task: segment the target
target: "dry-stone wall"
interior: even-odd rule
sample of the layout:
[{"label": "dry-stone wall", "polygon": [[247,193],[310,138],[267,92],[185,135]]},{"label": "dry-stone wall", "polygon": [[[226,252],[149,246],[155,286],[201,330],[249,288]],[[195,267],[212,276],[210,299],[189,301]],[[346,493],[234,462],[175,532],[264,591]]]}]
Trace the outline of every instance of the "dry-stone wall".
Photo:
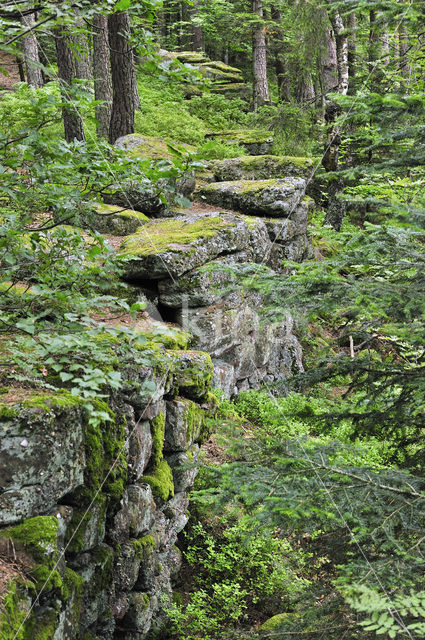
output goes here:
[{"label": "dry-stone wall", "polygon": [[[103,424],[92,423],[82,401],[65,390],[41,395],[28,389],[0,396],[1,435],[0,446],[1,489],[0,498],[0,570],[3,588],[0,610],[0,637],[4,640],[94,640],[143,640],[161,628],[164,609],[171,600],[173,582],[179,571],[181,560],[175,540],[187,522],[188,491],[194,482],[199,446],[207,435],[206,419],[213,407],[209,389],[212,376],[212,364],[209,355],[200,352],[163,349],[156,345],[155,367],[142,367],[124,363],[122,371],[128,383],[122,391],[112,393],[107,405],[97,407],[110,415]],[[155,391],[143,393],[135,382],[154,382]]]}]

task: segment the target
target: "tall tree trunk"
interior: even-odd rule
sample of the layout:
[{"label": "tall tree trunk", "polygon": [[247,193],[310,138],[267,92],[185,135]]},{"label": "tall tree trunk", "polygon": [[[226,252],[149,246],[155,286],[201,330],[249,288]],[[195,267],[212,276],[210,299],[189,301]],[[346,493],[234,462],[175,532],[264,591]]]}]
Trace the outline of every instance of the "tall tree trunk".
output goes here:
[{"label": "tall tree trunk", "polygon": [[390,65],[390,37],[387,24],[385,24],[383,28],[381,40],[382,42],[382,61],[384,65]]},{"label": "tall tree trunk", "polygon": [[262,0],[253,0],[252,7],[253,12],[257,17],[257,23],[254,28],[253,41],[253,68],[254,90],[254,109],[257,111],[258,107],[270,102],[269,91],[267,77],[267,55],[265,31],[265,25],[263,21],[263,4]]},{"label": "tall tree trunk", "polygon": [[97,133],[99,137],[108,138],[109,132],[112,104],[112,89],[108,35],[108,20],[105,15],[99,14],[93,17],[94,34],[93,35],[93,66],[94,84],[95,100],[102,101],[102,103],[96,106]]},{"label": "tall tree trunk", "polygon": [[[39,66],[36,66],[40,63],[39,56],[38,41],[35,33],[31,30],[23,39],[22,43],[28,84],[36,88],[40,88],[44,85],[43,81],[42,72]],[[31,28],[35,23],[35,14],[31,14],[22,17],[21,21],[23,26],[26,28]]]},{"label": "tall tree trunk", "polygon": [[326,31],[326,51],[322,60],[322,73],[324,90],[325,94],[336,91],[338,88],[339,83],[338,74],[337,53],[333,30],[329,27]]},{"label": "tall tree trunk", "polygon": [[200,23],[200,12],[199,8],[200,4],[200,0],[193,0],[193,8],[191,12],[192,21],[193,39],[193,50],[198,51],[202,51],[204,48],[204,36],[201,24]]},{"label": "tall tree trunk", "polygon": [[356,67],[356,62],[357,46],[356,42],[357,38],[357,19],[356,15],[353,11],[348,17],[348,27],[349,31],[348,42],[348,56],[349,78],[349,93],[354,95],[355,89]]},{"label": "tall tree trunk", "polygon": [[[92,62],[91,57],[90,42],[88,34],[84,33],[77,33],[73,37],[75,65],[76,77],[83,80],[90,81],[92,80]],[[84,26],[84,20],[80,17],[78,9],[74,9],[76,17],[76,24],[79,26]]]},{"label": "tall tree trunk", "polygon": [[64,124],[65,138],[69,143],[75,139],[80,140],[84,140],[84,131],[81,117],[77,109],[72,105],[70,91],[72,81],[75,77],[75,64],[73,52],[69,45],[69,34],[65,27],[58,27],[55,32],[55,39],[58,73],[60,82],[63,105],[62,111]]},{"label": "tall tree trunk", "polygon": [[369,48],[368,52],[369,68],[370,74],[375,70],[376,64],[379,59],[380,53],[380,44],[378,31],[376,23],[376,11],[370,9],[369,16]]},{"label": "tall tree trunk", "polygon": [[134,80],[134,60],[133,51],[129,40],[130,32],[130,23],[128,13],[124,12],[117,12],[108,17],[109,42],[111,55],[111,64],[113,95],[112,109],[109,133],[109,140],[112,144],[120,137],[134,132],[135,99]]},{"label": "tall tree trunk", "polygon": [[348,36],[345,30],[341,16],[337,13],[330,17],[331,22],[335,37],[337,58],[338,78],[338,94],[346,95],[348,91],[349,70],[348,63]]},{"label": "tall tree trunk", "polygon": [[399,48],[400,72],[403,77],[407,79],[410,78],[411,70],[408,59],[409,43],[408,32],[405,24],[401,24],[399,28]]},{"label": "tall tree trunk", "polygon": [[282,25],[282,14],[280,6],[271,6],[271,17],[275,24],[273,30],[272,45],[274,56],[274,64],[278,87],[278,94],[281,101],[289,102],[291,98],[290,84],[287,66],[285,56],[285,50],[284,31]]}]

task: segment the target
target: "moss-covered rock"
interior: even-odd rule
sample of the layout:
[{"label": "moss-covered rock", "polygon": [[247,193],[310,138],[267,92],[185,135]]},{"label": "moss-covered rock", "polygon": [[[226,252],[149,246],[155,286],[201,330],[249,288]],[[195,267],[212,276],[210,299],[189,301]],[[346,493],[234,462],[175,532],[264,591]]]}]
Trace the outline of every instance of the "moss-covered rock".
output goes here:
[{"label": "moss-covered rock", "polygon": [[216,162],[214,168],[214,174],[217,181],[252,180],[260,180],[276,178],[283,178],[289,176],[301,177],[308,179],[312,174],[319,159],[314,158],[285,156],[261,155],[259,156],[245,156],[237,158],[229,158]]},{"label": "moss-covered rock", "polygon": [[244,81],[240,70],[221,63],[221,69],[220,67],[220,63],[211,62],[208,62],[197,65],[201,74],[205,77],[221,83],[240,83]]},{"label": "moss-covered rock", "polygon": [[296,177],[290,177],[266,180],[243,180],[223,182],[203,186],[199,193],[201,197],[211,204],[233,209],[248,214],[270,217],[288,217],[295,211],[302,201],[306,184],[304,179]]},{"label": "moss-covered rock", "polygon": [[141,212],[113,205],[102,204],[98,206],[87,221],[89,227],[100,233],[109,234],[120,236],[125,236],[136,232],[139,227],[149,222],[149,218]]},{"label": "moss-covered rock", "polygon": [[212,93],[216,93],[222,95],[231,99],[234,98],[239,98],[243,100],[249,101],[252,93],[251,88],[247,84],[239,82],[233,83],[220,83],[216,82],[210,89]]},{"label": "moss-covered rock", "polygon": [[165,502],[174,495],[174,488],[172,471],[168,464],[165,460],[161,460],[161,462],[157,465],[142,478],[143,482],[150,485],[155,500],[160,504]]},{"label": "moss-covered rock", "polygon": [[138,233],[128,237],[122,245],[117,258],[122,262],[127,278],[160,279],[168,277],[176,278],[222,254],[232,253],[244,249],[250,240],[253,230],[242,217],[230,214],[192,214],[168,220],[154,221],[140,229]]},{"label": "moss-covered rock", "polygon": [[0,422],[2,430],[2,436],[0,444],[0,465],[3,470],[2,483],[3,492],[0,498],[0,526],[18,522],[47,511],[60,501],[63,496],[82,484],[85,462],[84,439],[84,429],[87,422],[87,417],[81,399],[65,391],[59,391],[54,394],[47,392],[42,394],[29,390],[23,390],[19,393],[3,394],[0,398]]},{"label": "moss-covered rock", "polygon": [[164,449],[169,453],[181,452],[186,451],[193,443],[202,441],[202,437],[205,424],[205,412],[199,405],[192,401],[184,398],[178,398],[167,402],[167,417],[165,435]]},{"label": "moss-covered rock", "polygon": [[172,369],[173,375],[174,393],[186,396],[196,400],[203,400],[210,389],[210,386],[213,374],[213,366],[209,354],[204,352],[191,350],[192,351],[168,351],[167,354],[172,357],[173,361]]},{"label": "moss-covered rock", "polygon": [[166,52],[165,55],[166,58],[175,59],[183,63],[192,64],[194,65],[209,61],[208,57],[205,53],[196,51],[180,51],[176,52]]},{"label": "moss-covered rock", "polygon": [[242,146],[247,150],[248,154],[256,156],[259,155],[269,154],[273,144],[273,136],[269,131],[253,130],[232,130],[230,131],[213,132],[206,134],[205,138],[218,140],[232,144],[238,144]]},{"label": "moss-covered rock", "polygon": [[292,625],[295,617],[294,613],[289,612],[285,613],[278,614],[270,618],[260,626],[259,630],[262,632],[277,632],[285,623],[292,622]]}]

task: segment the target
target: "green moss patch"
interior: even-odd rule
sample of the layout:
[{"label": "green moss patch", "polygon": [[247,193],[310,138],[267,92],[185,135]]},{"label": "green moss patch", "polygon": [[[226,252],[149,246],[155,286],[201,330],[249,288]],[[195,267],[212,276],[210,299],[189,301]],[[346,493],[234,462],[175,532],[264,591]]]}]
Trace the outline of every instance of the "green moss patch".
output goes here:
[{"label": "green moss patch", "polygon": [[216,138],[231,142],[235,142],[241,144],[273,143],[273,137],[271,133],[267,131],[257,130],[232,130],[230,131],[224,131],[206,134],[206,138]]},{"label": "green moss patch", "polygon": [[128,237],[121,246],[119,257],[144,256],[157,254],[166,251],[183,252],[187,252],[187,247],[199,239],[213,237],[220,231],[225,228],[231,225],[219,217],[206,217],[191,223],[183,219],[168,219],[152,223],[135,234]]},{"label": "green moss patch", "polygon": [[163,503],[174,496],[174,487],[172,471],[166,460],[162,460],[148,475],[143,476],[143,481],[151,486],[152,492],[155,499]]},{"label": "green moss patch", "polygon": [[162,411],[160,414],[151,421],[152,443],[152,452],[151,457],[154,467],[158,466],[163,459],[164,433],[165,435],[165,415]]}]

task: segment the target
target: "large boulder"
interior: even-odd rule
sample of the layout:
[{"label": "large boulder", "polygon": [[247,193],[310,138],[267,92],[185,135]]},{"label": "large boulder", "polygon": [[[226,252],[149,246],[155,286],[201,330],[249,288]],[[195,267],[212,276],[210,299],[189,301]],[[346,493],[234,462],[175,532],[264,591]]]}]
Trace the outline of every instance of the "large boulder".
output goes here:
[{"label": "large boulder", "polygon": [[258,156],[249,155],[235,158],[230,158],[215,162],[214,175],[216,180],[220,182],[224,181],[247,180],[262,180],[276,178],[281,178],[290,176],[301,177],[308,180],[312,174],[317,163],[314,158],[304,158],[288,156],[262,155]]},{"label": "large boulder", "polygon": [[231,130],[229,131],[213,132],[206,134],[205,138],[208,139],[218,140],[230,144],[238,144],[244,147],[249,154],[254,156],[268,154],[270,153],[273,143],[273,136],[269,131],[253,130]]},{"label": "large boulder", "polygon": [[251,244],[261,250],[257,239],[261,237],[268,238],[263,221],[257,219],[230,213],[213,212],[215,213],[194,213],[172,219],[153,221],[139,229],[137,233],[126,238],[121,246],[118,257],[123,264],[126,277],[130,279],[153,279],[176,278],[222,255],[241,251]]},{"label": "large boulder", "polygon": [[0,467],[2,471],[0,477],[0,526],[11,524],[46,512],[59,502],[62,497],[83,483],[85,463],[84,440],[85,411],[79,398],[66,392],[45,393],[41,394],[27,389],[18,393],[13,391],[0,397],[0,419],[2,434],[0,445]]},{"label": "large boulder", "polygon": [[205,185],[199,191],[200,197],[210,204],[232,209],[251,215],[270,217],[288,217],[295,211],[302,201],[306,184],[304,179],[296,177],[283,178],[255,181],[246,181],[242,180],[216,183]]}]

